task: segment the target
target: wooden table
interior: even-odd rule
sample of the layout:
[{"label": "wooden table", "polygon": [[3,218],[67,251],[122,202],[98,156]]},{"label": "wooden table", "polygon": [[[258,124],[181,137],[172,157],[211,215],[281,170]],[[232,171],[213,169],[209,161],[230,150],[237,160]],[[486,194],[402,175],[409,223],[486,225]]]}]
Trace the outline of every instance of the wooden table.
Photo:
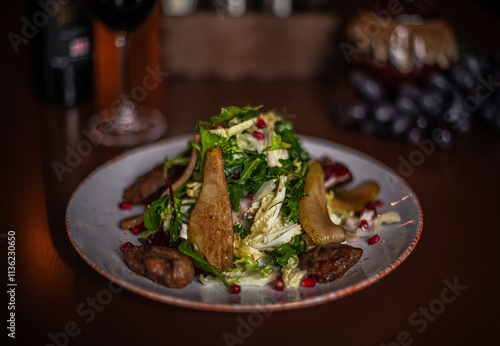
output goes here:
[{"label": "wooden table", "polygon": [[[498,259],[500,171],[500,138],[480,126],[458,139],[454,147],[447,151],[436,150],[425,157],[406,178],[421,200],[424,216],[423,234],[415,250],[401,266],[384,279],[361,291],[339,300],[310,308],[262,315],[223,313],[191,310],[159,303],[115,287],[88,266],[73,248],[67,236],[64,219],[66,206],[73,190],[91,171],[124,150],[95,146],[60,182],[51,165],[55,162],[65,163],[69,150],[84,138],[82,132],[89,117],[96,109],[93,100],[87,100],[70,109],[41,104],[33,96],[27,49],[16,55],[2,44],[2,66],[0,72],[2,116],[6,125],[2,134],[1,156],[2,160],[0,254],[3,291],[7,292],[7,235],[15,233],[15,311],[8,310],[9,293],[2,294],[0,338],[14,345],[192,345],[197,344],[220,345],[307,345],[492,345],[497,336],[500,304]],[[337,127],[329,118],[328,107],[332,99],[342,100],[351,96],[338,82],[328,84],[302,83],[263,84],[255,83],[180,82],[167,80],[161,89],[158,107],[169,117],[169,128],[165,137],[191,133],[197,120],[217,113],[220,107],[227,105],[264,104],[266,108],[294,114],[297,133],[335,141],[365,152],[398,172],[401,161],[422,150],[393,139],[370,136]],[[10,312],[15,312],[15,340],[6,337]],[[103,289],[117,292],[102,304]]]}]

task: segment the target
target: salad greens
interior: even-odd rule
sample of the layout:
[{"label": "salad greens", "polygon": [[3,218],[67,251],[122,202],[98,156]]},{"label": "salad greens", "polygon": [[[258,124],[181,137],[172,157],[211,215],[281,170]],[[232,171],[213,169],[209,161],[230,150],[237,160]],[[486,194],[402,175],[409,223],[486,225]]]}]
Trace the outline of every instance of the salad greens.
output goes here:
[{"label": "salad greens", "polygon": [[[299,203],[304,196],[305,178],[309,168],[309,155],[302,146],[299,138],[295,135],[292,122],[273,112],[260,112],[261,106],[223,107],[219,115],[211,117],[209,122],[199,122],[196,128],[198,140],[189,142],[186,150],[172,159],[166,158],[164,173],[166,178],[170,167],[179,165],[186,166],[190,160],[189,151],[196,150],[198,159],[196,163],[190,162],[195,168],[187,182],[168,195],[161,197],[152,203],[144,213],[144,225],[146,230],[141,241],[148,244],[152,243],[175,247],[191,258],[196,266],[210,275],[200,275],[200,281],[205,284],[224,284],[231,290],[232,284],[253,285],[263,285],[273,281],[280,274],[286,287],[297,288],[307,271],[298,269],[299,258],[309,249],[311,241],[299,223]],[[202,190],[205,153],[212,147],[221,147],[224,172],[232,213],[234,235],[233,252],[235,258],[233,267],[221,273],[201,254],[196,245],[188,239],[190,217]],[[398,222],[399,214],[384,213],[377,222],[375,208],[364,208],[360,215],[339,208],[335,201],[335,190],[330,190],[326,195],[329,219],[355,236],[363,236],[373,231],[378,223]],[[360,227],[360,220],[366,221],[369,227]],[[168,178],[170,190],[172,186]]]},{"label": "salad greens", "polygon": [[[194,173],[188,182],[176,191],[172,197],[167,195],[155,200],[144,213],[144,224],[147,231],[142,241],[164,232],[171,243],[180,242],[178,249],[190,257],[196,266],[217,278],[229,288],[231,282],[261,285],[273,280],[276,275],[272,266],[278,270],[285,265],[292,256],[299,257],[305,251],[306,243],[302,238],[302,230],[298,222],[298,204],[304,193],[304,183],[308,165],[309,154],[302,148],[299,138],[293,132],[294,128],[292,123],[274,112],[260,113],[261,106],[223,107],[219,115],[211,117],[209,122],[199,122],[195,131],[199,134],[199,142],[189,142],[189,147],[195,148],[199,154]],[[203,173],[203,164],[206,151],[216,145],[222,148],[225,175],[232,209],[235,236],[234,247],[235,260],[233,269],[221,273],[201,255],[195,245],[187,239],[187,232],[189,217],[201,190]],[[164,173],[166,177],[169,168],[175,165],[187,165],[189,160],[188,149],[171,159],[166,158]],[[204,277],[203,281],[208,284],[212,279]]]}]

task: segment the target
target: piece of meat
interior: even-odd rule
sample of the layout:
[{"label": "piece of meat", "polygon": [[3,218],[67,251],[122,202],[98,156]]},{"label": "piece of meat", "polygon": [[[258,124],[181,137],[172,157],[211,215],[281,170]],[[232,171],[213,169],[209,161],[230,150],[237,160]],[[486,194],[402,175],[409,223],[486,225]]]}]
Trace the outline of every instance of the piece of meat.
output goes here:
[{"label": "piece of meat", "polygon": [[193,281],[195,274],[194,266],[190,258],[176,249],[166,247],[154,246],[131,246],[125,250],[126,262],[131,270],[145,276],[158,283],[173,288],[180,288],[184,287]]},{"label": "piece of meat", "polygon": [[151,171],[141,176],[129,187],[125,190],[123,196],[123,200],[129,202],[133,204],[137,204],[141,203],[148,198],[155,194],[160,189],[167,185],[167,180],[164,178],[163,173],[164,165],[162,164],[157,166]]},{"label": "piece of meat", "polygon": [[337,280],[341,277],[352,267],[358,262],[362,255],[363,250],[346,244],[332,244],[319,245],[305,253],[301,258],[299,265],[301,268],[307,270],[308,276],[316,278],[318,282],[325,283]]}]

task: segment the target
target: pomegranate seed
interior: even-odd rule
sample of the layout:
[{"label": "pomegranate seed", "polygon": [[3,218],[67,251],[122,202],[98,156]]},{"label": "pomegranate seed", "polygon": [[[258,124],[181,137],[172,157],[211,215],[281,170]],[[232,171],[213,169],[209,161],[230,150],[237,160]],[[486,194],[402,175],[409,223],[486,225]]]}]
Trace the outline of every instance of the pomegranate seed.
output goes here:
[{"label": "pomegranate seed", "polygon": [[259,118],[256,123],[256,127],[260,129],[264,129],[262,128],[266,127],[266,124],[263,118]]},{"label": "pomegranate seed", "polygon": [[383,206],[384,204],[385,203],[381,200],[376,200],[375,203],[376,206]]},{"label": "pomegranate seed", "polygon": [[365,208],[366,209],[371,210],[375,210],[376,208],[376,207],[375,203],[368,203]]},{"label": "pomegranate seed", "polygon": [[368,228],[368,222],[365,220],[361,220],[358,226],[358,228],[360,228],[364,230]]},{"label": "pomegranate seed", "polygon": [[130,242],[127,242],[123,244],[120,249],[122,249],[120,250],[124,253],[126,249],[134,245]]},{"label": "pomegranate seed", "polygon": [[233,284],[231,285],[231,289],[230,293],[233,294],[239,294],[241,291],[241,286],[237,284]]},{"label": "pomegranate seed", "polygon": [[130,209],[132,208],[132,204],[128,202],[122,202],[119,204],[119,208],[122,209]]},{"label": "pomegranate seed", "polygon": [[372,236],[372,237],[368,239],[368,244],[371,245],[378,243],[380,239],[379,235],[376,235]]},{"label": "pomegranate seed", "polygon": [[278,276],[275,281],[274,285],[274,289],[277,291],[283,291],[285,286],[283,280],[284,279],[280,276]]},{"label": "pomegranate seed", "polygon": [[308,277],[310,278],[306,278],[302,279],[301,284],[304,287],[314,287],[316,284],[316,278],[312,277]]},{"label": "pomegranate seed", "polygon": [[216,127],[217,129],[221,129],[226,127],[222,124],[218,124]]},{"label": "pomegranate seed", "polygon": [[131,228],[131,232],[135,235],[137,235],[145,229],[144,223],[142,223],[140,224],[135,226]]},{"label": "pomegranate seed", "polygon": [[252,136],[257,139],[259,140],[263,140],[265,137],[266,136],[262,133],[257,131],[253,131]]}]

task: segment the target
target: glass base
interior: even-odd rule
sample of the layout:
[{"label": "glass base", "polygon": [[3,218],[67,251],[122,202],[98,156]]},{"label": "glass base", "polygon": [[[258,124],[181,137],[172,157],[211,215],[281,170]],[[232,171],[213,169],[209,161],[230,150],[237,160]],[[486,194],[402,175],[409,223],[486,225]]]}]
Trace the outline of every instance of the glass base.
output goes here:
[{"label": "glass base", "polygon": [[92,116],[89,121],[89,129],[94,138],[99,138],[101,144],[108,146],[121,147],[129,147],[153,141],[161,137],[167,131],[167,121],[164,115],[160,111],[140,106],[136,106],[136,112],[133,116],[117,118],[115,112],[110,109],[104,110]]}]

